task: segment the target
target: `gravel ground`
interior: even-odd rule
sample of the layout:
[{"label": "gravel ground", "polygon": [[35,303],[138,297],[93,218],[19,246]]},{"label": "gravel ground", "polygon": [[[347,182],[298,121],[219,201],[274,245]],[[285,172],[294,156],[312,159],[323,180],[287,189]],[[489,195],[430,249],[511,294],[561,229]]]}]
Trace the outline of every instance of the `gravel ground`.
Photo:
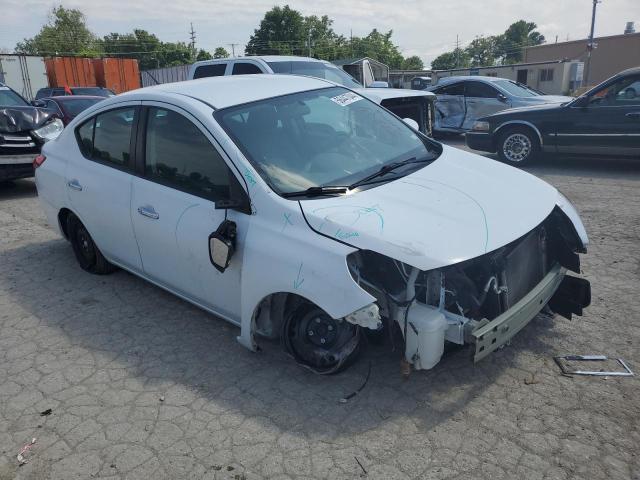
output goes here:
[{"label": "gravel ground", "polygon": [[[104,277],[90,275],[79,269],[69,245],[46,227],[32,180],[0,185],[0,479],[202,479],[304,478],[431,479],[640,479],[640,407],[638,378],[562,377],[551,356],[570,353],[619,355],[640,371],[640,255],[640,163],[609,160],[553,159],[528,170],[560,188],[577,205],[591,238],[590,254],[583,256],[583,272],[592,283],[593,303],[584,316],[570,321],[540,315],[506,347],[474,366],[470,348],[451,350],[433,371],[413,373],[407,381],[400,378],[398,352],[372,345],[351,369],[337,376],[319,377],[305,371],[268,343],[262,353],[250,353],[234,341],[238,329],[123,271]],[[338,400],[361,385],[370,367],[371,378],[361,393],[344,404]],[[16,454],[33,438],[38,439],[26,455],[29,462],[19,468]],[[460,145],[460,139],[448,139],[449,144]]]}]

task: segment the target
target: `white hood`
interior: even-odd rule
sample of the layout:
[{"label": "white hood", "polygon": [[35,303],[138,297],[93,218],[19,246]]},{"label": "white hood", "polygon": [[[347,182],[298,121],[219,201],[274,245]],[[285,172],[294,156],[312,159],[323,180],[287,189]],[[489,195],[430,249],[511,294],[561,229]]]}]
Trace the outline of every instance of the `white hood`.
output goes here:
[{"label": "white hood", "polygon": [[304,200],[299,203],[310,226],[317,232],[347,243],[361,249],[371,250],[424,270],[434,269],[476,257],[501,247],[529,232],[550,214],[557,202],[558,192],[550,185],[527,173],[486,158],[444,145],[442,155],[434,163],[407,176],[358,193],[323,199]]}]

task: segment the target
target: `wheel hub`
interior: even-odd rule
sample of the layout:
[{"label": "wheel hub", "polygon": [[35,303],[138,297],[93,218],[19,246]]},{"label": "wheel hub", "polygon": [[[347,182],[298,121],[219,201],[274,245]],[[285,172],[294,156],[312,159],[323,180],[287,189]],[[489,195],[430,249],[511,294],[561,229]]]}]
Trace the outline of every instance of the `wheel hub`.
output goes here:
[{"label": "wheel hub", "polygon": [[515,162],[521,162],[529,156],[532,150],[532,144],[530,139],[526,135],[519,133],[515,133],[508,136],[505,141],[503,147],[504,156],[510,161]]},{"label": "wheel hub", "polygon": [[307,337],[310,342],[317,346],[329,348],[334,344],[337,334],[337,326],[332,318],[325,316],[320,316],[313,318],[309,324],[307,331]]}]

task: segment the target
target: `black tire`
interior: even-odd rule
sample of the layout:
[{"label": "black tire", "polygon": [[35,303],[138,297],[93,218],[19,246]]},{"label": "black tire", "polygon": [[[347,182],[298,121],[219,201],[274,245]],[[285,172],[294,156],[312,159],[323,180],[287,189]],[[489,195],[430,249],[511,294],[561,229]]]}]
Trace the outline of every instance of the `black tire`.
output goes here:
[{"label": "black tire", "polygon": [[497,147],[497,152],[500,159],[503,163],[518,167],[529,165],[537,159],[540,153],[540,143],[537,134],[532,130],[526,127],[507,127],[499,136]]},{"label": "black tire", "polygon": [[343,370],[354,362],[361,351],[363,340],[360,327],[352,324],[343,319],[335,320],[320,308],[308,302],[304,302],[285,315],[281,335],[283,347],[299,364],[318,374],[333,374]]},{"label": "black tire", "polygon": [[111,273],[117,270],[117,267],[108,262],[95,244],[89,233],[85,227],[75,215],[70,213],[67,218],[67,233],[77,260],[82,269],[88,272],[101,275]]}]

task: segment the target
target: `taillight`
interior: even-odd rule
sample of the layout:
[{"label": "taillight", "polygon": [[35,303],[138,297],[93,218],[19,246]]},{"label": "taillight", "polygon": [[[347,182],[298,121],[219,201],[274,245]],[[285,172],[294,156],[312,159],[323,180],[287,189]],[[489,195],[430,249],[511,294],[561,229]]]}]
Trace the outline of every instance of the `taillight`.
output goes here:
[{"label": "taillight", "polygon": [[39,167],[43,164],[46,159],[47,158],[43,155],[41,154],[37,156],[34,158],[33,163],[34,168],[38,168]]}]

